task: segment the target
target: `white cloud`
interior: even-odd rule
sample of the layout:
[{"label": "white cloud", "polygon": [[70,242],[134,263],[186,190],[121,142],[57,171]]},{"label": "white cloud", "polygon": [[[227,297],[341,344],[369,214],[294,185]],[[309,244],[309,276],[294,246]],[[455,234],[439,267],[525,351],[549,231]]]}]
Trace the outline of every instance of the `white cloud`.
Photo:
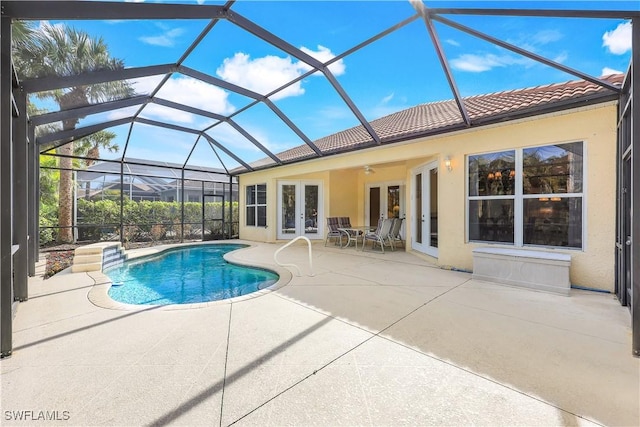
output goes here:
[{"label": "white cloud", "polygon": [[560,63],[564,63],[568,58],[568,53],[566,52],[562,52],[554,58],[553,59],[555,62]]},{"label": "white cloud", "polygon": [[507,55],[483,54],[485,55],[467,54],[463,54],[451,61],[453,68],[461,71],[474,72],[482,72],[490,70],[497,67],[503,67],[511,65],[526,65],[531,62],[525,58],[520,58]]},{"label": "white cloud", "polygon": [[459,47],[460,45],[460,43],[455,40],[451,39],[446,39],[445,42],[453,46]]},{"label": "white cloud", "polygon": [[394,95],[393,91],[392,93],[384,97],[381,101],[382,104],[387,104],[393,99]]},{"label": "white cloud", "polygon": [[[233,57],[224,59],[222,65],[216,70],[216,74],[222,79],[264,95],[307,72],[311,69],[308,65],[289,56],[285,57],[270,55],[253,59],[246,53],[238,52]],[[298,96],[305,93],[302,82],[298,81],[271,97],[272,101],[292,96]],[[317,51],[302,47],[302,51],[324,63],[336,56],[328,48],[318,45]],[[335,76],[344,74],[346,67],[343,60],[339,60],[328,67]]]},{"label": "white cloud", "polygon": [[[252,60],[248,54],[238,52],[231,58],[224,59],[223,63],[216,71],[217,75],[224,80],[261,94],[265,94],[296,78],[303,73],[300,62],[293,62],[289,56],[284,58],[270,55]],[[297,96],[305,93],[300,81],[275,94],[271,99],[275,100],[290,96]]]},{"label": "white cloud", "polygon": [[[321,45],[317,45],[318,50],[314,51],[305,47],[302,47],[299,49],[323,63],[327,62],[335,57],[331,50]],[[331,64],[328,68],[336,77],[345,73],[346,66],[343,60],[341,59]],[[310,67],[306,67],[306,71],[310,70]]]},{"label": "white cloud", "polygon": [[605,67],[602,69],[601,76],[605,76],[613,74],[622,74],[623,72],[618,70],[607,67]]},{"label": "white cloud", "polygon": [[602,37],[604,47],[608,48],[609,52],[614,54],[621,55],[632,49],[632,27],[630,22],[626,22],[618,25],[614,30],[606,32]]},{"label": "white cloud", "polygon": [[139,40],[146,44],[165,47],[170,47],[174,46],[177,38],[184,33],[184,29],[180,28],[174,28],[167,31],[163,34],[155,36],[145,36],[139,37]]},{"label": "white cloud", "polygon": [[[226,116],[236,110],[228,100],[228,93],[222,89],[188,77],[180,77],[170,78],[158,92],[157,96],[164,99]],[[164,119],[187,124],[194,123],[196,116],[182,111],[159,106],[154,104],[149,104],[144,110],[144,116],[160,119]],[[151,93],[157,85],[157,79],[139,79],[134,85],[137,92],[142,94]]]},{"label": "white cloud", "polygon": [[554,29],[550,30],[541,30],[537,32],[528,38],[531,43],[535,45],[544,45],[561,40],[565,36],[559,31]]},{"label": "white cloud", "polygon": [[123,108],[110,112],[108,115],[108,120],[115,120],[127,117],[130,117],[134,115],[139,108],[141,106],[132,106],[130,107]]}]

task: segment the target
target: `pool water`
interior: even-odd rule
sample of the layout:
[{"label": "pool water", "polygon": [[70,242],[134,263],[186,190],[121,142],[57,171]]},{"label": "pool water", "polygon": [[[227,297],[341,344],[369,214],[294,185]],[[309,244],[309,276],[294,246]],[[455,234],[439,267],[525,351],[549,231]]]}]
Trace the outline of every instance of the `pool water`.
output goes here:
[{"label": "pool water", "polygon": [[103,272],[113,281],[107,295],[116,301],[129,304],[149,305],[187,304],[221,300],[248,294],[272,285],[280,278],[277,274],[263,269],[240,266],[228,263],[223,258],[223,254],[247,246],[239,244],[216,244],[212,245],[197,245],[171,249],[155,255],[126,261],[120,266],[109,268]]}]

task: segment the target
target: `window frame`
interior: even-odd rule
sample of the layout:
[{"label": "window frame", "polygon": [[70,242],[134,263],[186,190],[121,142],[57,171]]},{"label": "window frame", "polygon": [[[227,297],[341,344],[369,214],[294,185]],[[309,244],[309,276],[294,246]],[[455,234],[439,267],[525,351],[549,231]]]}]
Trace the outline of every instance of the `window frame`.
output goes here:
[{"label": "window frame", "polygon": [[[587,142],[583,140],[573,140],[551,143],[539,144],[514,148],[505,148],[465,154],[465,237],[466,243],[474,243],[504,245],[516,248],[543,248],[567,250],[584,252],[587,247],[587,220],[587,190],[588,186],[587,157]],[[582,143],[582,192],[576,193],[556,193],[534,194],[524,194],[523,177],[523,164],[524,150],[533,148],[567,144]],[[581,232],[581,247],[561,246],[556,246],[524,243],[524,201],[528,199],[541,198],[545,197],[574,198],[581,198],[581,219],[582,223]],[[470,158],[473,156],[504,152],[515,151],[515,186],[513,195],[478,196],[470,196]],[[501,199],[514,200],[514,243],[505,242],[470,239],[470,200],[498,200]]]},{"label": "window frame", "polygon": [[[245,185],[245,227],[259,227],[266,228],[268,223],[267,218],[268,214],[267,191],[267,183],[261,183],[257,184]],[[258,187],[264,187],[265,203],[258,203]],[[259,225],[259,217],[258,213],[260,207],[263,207],[265,212],[264,217],[264,225]],[[254,209],[254,216],[253,214],[254,222],[249,224],[249,215],[247,215],[247,211],[252,208]],[[250,189],[254,194],[254,203],[249,203],[249,193]]]}]

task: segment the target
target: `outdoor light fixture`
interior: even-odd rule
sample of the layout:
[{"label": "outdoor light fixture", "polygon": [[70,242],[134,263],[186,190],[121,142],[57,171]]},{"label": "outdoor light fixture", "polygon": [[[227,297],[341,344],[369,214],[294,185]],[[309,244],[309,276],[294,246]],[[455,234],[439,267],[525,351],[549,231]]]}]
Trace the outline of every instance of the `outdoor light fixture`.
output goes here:
[{"label": "outdoor light fixture", "polygon": [[370,166],[366,165],[364,167],[364,171],[365,175],[371,175],[369,174],[373,173],[373,169]]},{"label": "outdoor light fixture", "polygon": [[452,167],[451,160],[450,156],[446,156],[445,159],[444,164],[445,162],[445,166],[450,173],[452,171]]}]

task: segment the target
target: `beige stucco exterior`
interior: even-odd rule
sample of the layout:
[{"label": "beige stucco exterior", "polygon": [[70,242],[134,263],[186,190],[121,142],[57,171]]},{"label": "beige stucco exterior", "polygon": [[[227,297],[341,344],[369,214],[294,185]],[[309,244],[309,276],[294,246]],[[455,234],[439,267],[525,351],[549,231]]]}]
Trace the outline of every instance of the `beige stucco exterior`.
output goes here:
[{"label": "beige stucco exterior", "polygon": [[[253,241],[276,242],[277,214],[277,184],[279,180],[321,180],[323,187],[323,203],[319,212],[319,222],[324,223],[327,216],[350,216],[353,224],[365,224],[365,189],[367,183],[390,181],[403,181],[405,194],[405,232],[407,250],[411,250],[412,226],[412,169],[435,160],[440,165],[438,177],[439,241],[437,264],[467,270],[473,269],[472,248],[494,244],[469,243],[466,236],[466,155],[541,145],[583,141],[585,149],[584,196],[583,200],[585,237],[582,250],[574,250],[533,248],[571,254],[571,282],[575,285],[609,291],[614,291],[615,195],[616,103],[607,103],[598,105],[509,122],[348,153],[240,175],[240,206],[245,207],[245,185],[267,183],[267,227],[246,227],[244,216],[244,208],[240,208],[240,238]],[[448,155],[451,160],[452,170],[448,171],[443,162]],[[371,165],[376,172],[368,175],[364,172],[364,165]],[[498,247],[514,247],[510,245],[494,245]]]}]

